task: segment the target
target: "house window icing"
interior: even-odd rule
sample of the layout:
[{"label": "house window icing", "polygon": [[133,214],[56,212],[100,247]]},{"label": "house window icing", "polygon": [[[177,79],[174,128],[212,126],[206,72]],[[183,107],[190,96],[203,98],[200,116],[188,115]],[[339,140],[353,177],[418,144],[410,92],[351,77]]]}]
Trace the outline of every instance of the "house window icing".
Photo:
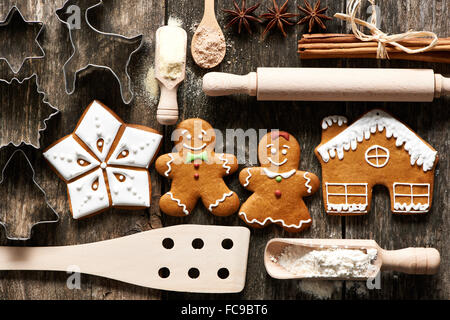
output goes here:
[{"label": "house window icing", "polygon": [[385,148],[378,145],[374,145],[367,149],[366,153],[365,154],[365,159],[368,164],[374,167],[379,168],[383,167],[388,163],[390,154],[388,149]]},{"label": "house window icing", "polygon": [[326,190],[327,204],[327,212],[331,213],[336,212],[363,213],[367,212],[368,200],[368,183],[325,183]]},{"label": "house window icing", "polygon": [[393,186],[394,209],[393,212],[399,212],[397,213],[408,212],[413,212],[418,213],[427,212],[429,208],[430,204],[430,184],[422,183],[394,183]]}]

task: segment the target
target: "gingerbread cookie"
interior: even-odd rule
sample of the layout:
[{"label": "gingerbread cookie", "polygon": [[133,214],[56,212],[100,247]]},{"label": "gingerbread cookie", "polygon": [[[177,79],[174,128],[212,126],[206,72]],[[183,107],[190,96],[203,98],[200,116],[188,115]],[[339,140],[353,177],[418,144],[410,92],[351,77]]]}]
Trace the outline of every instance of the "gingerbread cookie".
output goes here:
[{"label": "gingerbread cookie", "polygon": [[322,123],[322,140],[320,145],[315,149],[315,153],[322,166],[322,184],[325,209],[328,214],[335,215],[359,215],[367,213],[371,208],[372,188],[376,185],[384,185],[389,191],[390,195],[392,212],[402,214],[424,213],[429,211],[431,207],[435,167],[438,161],[437,152],[408,127],[384,111],[375,109],[369,112],[348,127],[346,117],[334,116],[325,118]]},{"label": "gingerbread cookie", "polygon": [[79,121],[73,133],[59,140],[44,150],[44,156],[54,170],[67,184],[67,189],[72,216],[76,219],[83,218],[94,215],[113,207],[128,209],[139,209],[149,207],[151,196],[151,183],[148,168],[160,147],[162,136],[156,130],[143,126],[126,124],[112,111],[98,101],[94,101],[88,107]]},{"label": "gingerbread cookie", "polygon": [[310,226],[312,222],[310,215],[302,197],[309,196],[316,192],[319,186],[319,180],[317,176],[311,173],[297,170],[300,162],[300,146],[296,139],[287,132],[273,131],[262,138],[258,146],[258,157],[261,167],[246,168],[240,172],[239,179],[241,184],[247,189],[254,192],[240,209],[239,216],[249,225],[256,228],[264,227],[271,223],[277,224],[290,232],[298,232]]},{"label": "gingerbread cookie", "polygon": [[171,189],[160,200],[160,209],[168,215],[177,216],[185,216],[190,214],[196,205],[199,198],[210,212],[218,216],[227,216],[237,211],[240,203],[237,195],[226,186],[223,177],[234,173],[238,167],[237,160],[234,155],[226,154],[216,154],[214,150],[216,139],[215,132],[209,123],[201,119],[194,118],[183,121],[178,125],[174,133],[175,145],[176,152],[163,155],[157,159],[155,167],[160,174],[172,180]]}]

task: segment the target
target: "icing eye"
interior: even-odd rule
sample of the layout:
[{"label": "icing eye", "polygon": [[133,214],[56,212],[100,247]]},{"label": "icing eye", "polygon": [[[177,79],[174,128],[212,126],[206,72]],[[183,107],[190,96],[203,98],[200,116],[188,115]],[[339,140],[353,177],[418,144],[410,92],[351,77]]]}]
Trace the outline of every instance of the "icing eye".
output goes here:
[{"label": "icing eye", "polygon": [[275,155],[277,151],[276,148],[272,147],[274,148],[271,148],[271,154]]},{"label": "icing eye", "polygon": [[115,173],[116,174],[114,174],[118,181],[123,182],[125,182],[126,178],[124,175]]},{"label": "icing eye", "polygon": [[189,140],[193,139],[191,138],[193,137],[189,134],[185,137]]},{"label": "icing eye", "polygon": [[203,140],[203,135],[201,134],[199,134],[198,137],[199,140]]},{"label": "icing eye", "polygon": [[81,167],[85,167],[91,164],[90,163],[90,162],[87,161],[83,159],[78,159],[77,161],[78,165],[83,166]]},{"label": "icing eye", "polygon": [[97,149],[101,152],[102,152],[104,145],[104,140],[101,138],[97,140]]},{"label": "icing eye", "polygon": [[123,150],[117,157],[117,159],[121,159],[125,158],[129,155],[129,151],[127,150]]},{"label": "icing eye", "polygon": [[93,183],[91,187],[92,187],[92,190],[97,191],[99,187],[99,181],[97,178]]},{"label": "icing eye", "polygon": [[286,155],[288,153],[286,149],[283,149],[282,152],[283,155]]}]

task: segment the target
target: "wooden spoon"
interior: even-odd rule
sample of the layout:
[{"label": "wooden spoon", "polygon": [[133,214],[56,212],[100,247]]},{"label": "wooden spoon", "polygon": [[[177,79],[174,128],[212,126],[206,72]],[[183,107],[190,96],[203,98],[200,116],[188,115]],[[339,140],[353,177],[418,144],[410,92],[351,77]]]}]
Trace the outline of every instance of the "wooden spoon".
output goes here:
[{"label": "wooden spoon", "polygon": [[94,243],[79,245],[59,247],[0,247],[0,270],[38,270],[61,271],[67,272],[69,267],[76,266],[83,273],[109,278],[141,286],[167,290],[191,292],[216,293],[227,293],[240,292],[244,288],[246,273],[250,231],[244,227],[203,226],[199,225],[179,225],[139,233],[121,238]]},{"label": "wooden spoon", "polygon": [[[203,68],[212,68],[220,64],[224,57],[225,57],[226,49],[225,39],[222,31],[216,19],[214,8],[214,0],[205,0],[204,15],[193,37],[191,45],[191,53],[196,64]],[[208,41],[213,39],[219,43],[215,43],[214,48],[211,46],[206,48],[204,47]],[[214,52],[214,50],[218,50],[218,52]]]},{"label": "wooden spoon", "polygon": [[[440,254],[435,248],[409,248],[398,250],[385,250],[379,247],[377,243],[373,240],[333,239],[272,239],[266,245],[264,257],[264,262],[266,270],[271,277],[278,279],[306,279],[329,280],[364,280],[375,277],[379,271],[393,270],[409,274],[437,274],[440,263]],[[377,249],[377,258],[373,263],[374,271],[366,277],[350,277],[340,278],[334,277],[330,278],[324,277],[312,277],[308,275],[296,274],[291,273],[280,265],[275,261],[285,247],[290,245],[301,246],[306,248],[317,249],[337,248],[344,249],[358,249],[362,250],[373,249]]]},{"label": "wooden spoon", "polygon": [[[155,77],[158,81],[161,93],[157,111],[157,120],[160,124],[167,125],[174,125],[178,120],[178,113],[177,90],[179,85],[185,78],[185,62],[186,58],[187,36],[186,32],[182,28],[174,26],[163,26],[158,29],[156,33],[155,58]],[[164,75],[161,69],[162,58],[160,54],[161,40],[161,33],[166,31],[169,31],[177,37],[172,41],[180,41],[179,46],[184,46],[184,61],[179,75],[174,79],[168,77]]]}]

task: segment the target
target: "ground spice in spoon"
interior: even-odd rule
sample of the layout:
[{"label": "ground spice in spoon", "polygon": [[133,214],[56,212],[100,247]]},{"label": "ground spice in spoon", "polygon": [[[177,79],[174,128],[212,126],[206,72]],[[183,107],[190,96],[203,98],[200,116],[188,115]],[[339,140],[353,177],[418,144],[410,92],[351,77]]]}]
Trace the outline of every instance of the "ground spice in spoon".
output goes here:
[{"label": "ground spice in spoon", "polygon": [[219,64],[223,59],[226,49],[225,40],[223,34],[219,30],[200,26],[196,32],[197,36],[194,38],[194,42],[192,48],[192,54],[197,65],[198,65],[204,68],[211,68]]}]

